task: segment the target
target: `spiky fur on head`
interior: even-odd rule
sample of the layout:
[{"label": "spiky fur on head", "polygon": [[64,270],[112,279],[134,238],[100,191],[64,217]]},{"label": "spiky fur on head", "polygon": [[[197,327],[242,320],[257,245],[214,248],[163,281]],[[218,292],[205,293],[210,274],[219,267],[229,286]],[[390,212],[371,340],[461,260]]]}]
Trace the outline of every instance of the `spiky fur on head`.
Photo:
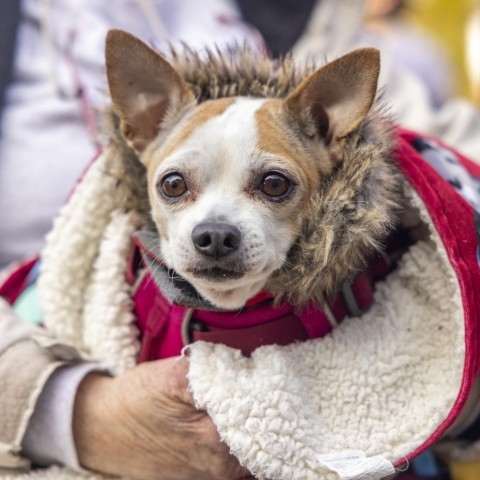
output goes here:
[{"label": "spiky fur on head", "polygon": [[[320,302],[334,294],[344,280],[349,280],[362,268],[368,255],[380,248],[387,233],[394,223],[397,203],[397,172],[390,158],[392,143],[389,119],[377,105],[362,124],[347,139],[343,159],[311,199],[307,213],[303,215],[301,232],[282,268],[272,275],[266,287],[280,298],[299,306],[314,298]],[[314,70],[313,66],[296,67],[290,56],[275,61],[247,50],[230,51],[226,53],[208,52],[205,59],[187,48],[183,53],[172,52],[170,62],[191,88],[198,104],[208,100],[242,95],[259,98],[285,98],[305,78]],[[112,161],[122,163],[114,168],[118,173],[120,186],[125,192],[125,205],[142,213],[149,226],[147,187],[144,172],[136,154],[126,144],[120,131],[118,118],[111,111]]]}]

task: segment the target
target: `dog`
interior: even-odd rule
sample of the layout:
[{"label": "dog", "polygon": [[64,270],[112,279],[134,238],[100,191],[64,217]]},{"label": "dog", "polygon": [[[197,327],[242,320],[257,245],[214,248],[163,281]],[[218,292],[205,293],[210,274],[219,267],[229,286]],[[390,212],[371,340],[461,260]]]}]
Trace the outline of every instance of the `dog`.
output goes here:
[{"label": "dog", "polygon": [[[276,61],[241,50],[224,54],[181,52],[166,59],[127,33],[113,30],[107,38],[107,72],[113,107],[109,146],[90,168],[55,225],[43,256],[39,286],[44,324],[53,333],[81,349],[118,374],[139,363],[189,352],[189,381],[197,406],[207,410],[223,439],[243,464],[260,478],[326,478],[325,471],[336,471],[345,456],[348,477],[352,471],[382,479],[439,439],[457,418],[473,418],[467,399],[478,373],[478,248],[479,214],[472,206],[472,188],[463,188],[460,167],[480,179],[479,168],[455,152],[400,127],[394,131],[375,98],[380,64],[378,50],[356,50],[316,70],[296,67],[287,59]],[[32,262],[2,287],[13,303],[18,292],[18,275],[27,279]],[[147,241],[133,246],[132,235],[148,233]],[[377,263],[367,256],[378,250]],[[373,282],[382,280],[373,295]]]},{"label": "dog", "polygon": [[[380,64],[379,51],[371,48],[359,49],[311,73],[284,98],[264,98],[252,96],[227,96],[198,103],[193,90],[170,63],[138,39],[125,32],[114,30],[108,34],[106,52],[107,75],[114,110],[120,121],[120,129],[128,146],[135,151],[146,170],[151,215],[161,239],[161,256],[164,263],[193,286],[198,293],[215,307],[228,310],[239,309],[267,285],[276,272],[282,271],[303,227],[302,222],[315,194],[343,160],[347,139],[364,124],[375,100]],[[340,278],[358,266],[360,255],[353,254],[355,266],[337,273]],[[372,228],[372,237],[384,235],[383,228]],[[379,217],[382,226],[390,221],[383,212]],[[339,279],[323,283],[326,289],[332,284],[338,285]],[[355,250],[352,242],[344,248]],[[369,238],[366,243],[373,244],[377,241]]]}]

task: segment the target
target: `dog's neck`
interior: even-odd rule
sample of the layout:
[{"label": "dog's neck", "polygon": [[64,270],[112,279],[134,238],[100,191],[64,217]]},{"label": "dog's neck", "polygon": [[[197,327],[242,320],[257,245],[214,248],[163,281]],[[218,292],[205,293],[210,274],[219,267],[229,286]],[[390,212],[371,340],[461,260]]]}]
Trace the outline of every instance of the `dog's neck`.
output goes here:
[{"label": "dog's neck", "polygon": [[134,233],[134,240],[141,253],[143,261],[157,287],[159,288],[165,298],[173,304],[177,304],[185,307],[206,310],[221,310],[210,302],[202,297],[190,283],[174,271],[168,268],[162,260],[162,254],[159,240],[159,234],[153,223]]}]

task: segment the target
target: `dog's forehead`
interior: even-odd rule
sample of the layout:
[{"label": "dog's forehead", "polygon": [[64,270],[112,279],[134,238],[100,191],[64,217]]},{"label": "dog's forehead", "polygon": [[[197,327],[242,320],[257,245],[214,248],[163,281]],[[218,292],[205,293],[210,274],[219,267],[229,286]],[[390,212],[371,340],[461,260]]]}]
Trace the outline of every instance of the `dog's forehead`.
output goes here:
[{"label": "dog's forehead", "polygon": [[227,154],[232,161],[241,156],[249,156],[254,157],[261,153],[272,153],[285,157],[291,147],[285,140],[287,136],[276,119],[276,114],[282,101],[275,99],[268,99],[241,97],[232,97],[204,102],[195,108],[178,126],[167,139],[155,160],[157,165],[173,155],[178,156],[183,151],[199,149],[208,155],[221,156]]},{"label": "dog's forehead", "polygon": [[178,144],[178,149],[185,148],[197,148],[203,151],[208,156],[227,156],[233,161],[239,157],[252,154],[257,150],[258,132],[255,113],[259,110],[266,101],[265,99],[253,99],[241,97],[230,99],[230,103],[224,100],[211,102],[199,108],[186,122],[182,130],[191,133],[183,139],[183,144]]},{"label": "dog's forehead", "polygon": [[244,150],[256,148],[258,133],[255,114],[267,100],[263,99],[254,99],[238,97],[222,112],[212,116],[202,125],[192,133],[191,140],[196,142],[200,142],[210,147],[216,147],[223,148],[237,144],[237,146],[242,146]]}]

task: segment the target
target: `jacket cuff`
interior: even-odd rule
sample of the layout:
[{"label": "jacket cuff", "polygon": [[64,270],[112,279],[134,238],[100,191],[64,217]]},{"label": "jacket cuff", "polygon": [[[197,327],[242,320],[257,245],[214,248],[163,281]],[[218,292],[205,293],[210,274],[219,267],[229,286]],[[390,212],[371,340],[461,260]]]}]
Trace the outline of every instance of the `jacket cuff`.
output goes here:
[{"label": "jacket cuff", "polygon": [[35,405],[48,379],[57,368],[66,363],[54,357],[49,350],[42,349],[34,340],[23,340],[11,346],[0,356],[0,378],[2,382],[2,393],[0,397],[0,417],[1,421],[0,438],[0,468],[17,469],[23,469],[28,468],[28,462],[19,456],[22,441]]},{"label": "jacket cuff", "polygon": [[61,464],[78,471],[82,469],[79,463],[72,431],[74,402],[77,390],[80,384],[87,375],[94,371],[99,371],[99,366],[88,363],[62,367],[53,373],[46,384],[37,402],[22,443],[22,455],[30,459],[36,466],[48,466],[54,464]]}]

